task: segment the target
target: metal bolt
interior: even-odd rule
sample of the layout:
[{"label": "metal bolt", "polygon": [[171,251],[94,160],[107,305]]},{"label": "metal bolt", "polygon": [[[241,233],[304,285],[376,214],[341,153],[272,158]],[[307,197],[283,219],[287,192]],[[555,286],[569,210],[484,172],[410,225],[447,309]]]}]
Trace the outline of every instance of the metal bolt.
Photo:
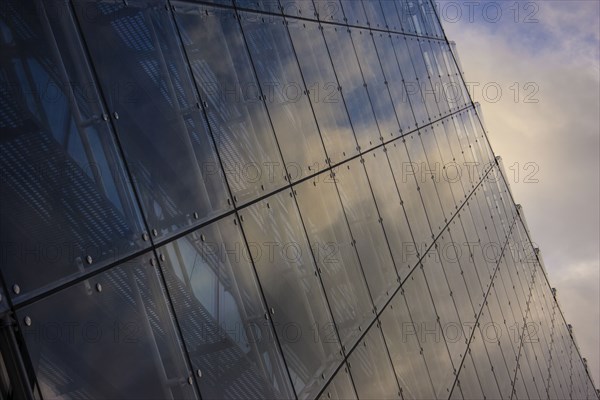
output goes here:
[{"label": "metal bolt", "polygon": [[147,233],[143,233],[142,236],[143,241],[148,241],[149,239],[149,235]]},{"label": "metal bolt", "polygon": [[202,372],[199,368],[197,371],[197,375],[200,379],[202,376]]},{"label": "metal bolt", "polygon": [[92,264],[93,260],[91,256],[87,255],[89,256],[86,256],[86,261],[88,264]]},{"label": "metal bolt", "polygon": [[165,261],[165,257],[164,254],[160,254],[160,256],[159,257],[161,261]]},{"label": "metal bolt", "polygon": [[151,266],[155,266],[156,264],[156,262],[154,258],[151,258],[150,260],[150,264]]},{"label": "metal bolt", "polygon": [[155,235],[155,237],[158,236],[158,232],[157,229],[152,229],[152,233],[154,237]]},{"label": "metal bolt", "polygon": [[204,234],[201,234],[200,239],[201,237],[201,241],[205,242],[206,240],[206,238]]},{"label": "metal bolt", "polygon": [[97,291],[100,292],[102,292],[102,285],[99,283],[98,282],[95,286]]},{"label": "metal bolt", "polygon": [[117,112],[115,112],[114,111],[113,116],[115,119],[116,120],[120,119],[119,118],[119,116]]},{"label": "metal bolt", "polygon": [[193,383],[193,379],[190,375],[190,377],[188,377],[188,384],[192,385]]},{"label": "metal bolt", "polygon": [[199,214],[196,212],[194,212],[193,215],[194,219],[197,219],[195,220],[199,219]]},{"label": "metal bolt", "polygon": [[32,325],[32,321],[30,317],[28,316],[27,315],[24,319],[24,322],[26,326],[30,326]]},{"label": "metal bolt", "polygon": [[270,311],[273,316],[275,313],[275,311],[273,307],[272,308],[271,306]]},{"label": "metal bolt", "polygon": [[19,293],[20,295],[20,290],[21,292],[19,285],[15,284],[14,284],[12,288],[14,293],[18,295]]},{"label": "metal bolt", "polygon": [[102,117],[102,120],[107,121],[108,119],[108,115],[104,113],[103,113],[101,117]]}]

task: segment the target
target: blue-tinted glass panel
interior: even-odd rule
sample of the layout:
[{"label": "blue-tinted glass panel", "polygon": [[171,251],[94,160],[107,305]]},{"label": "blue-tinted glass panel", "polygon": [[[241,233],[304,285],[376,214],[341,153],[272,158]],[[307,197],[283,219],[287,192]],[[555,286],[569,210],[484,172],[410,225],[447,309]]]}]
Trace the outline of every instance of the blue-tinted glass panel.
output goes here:
[{"label": "blue-tinted glass panel", "polygon": [[284,185],[285,170],[282,163],[260,90],[256,81],[240,28],[232,10],[203,8],[185,3],[176,3],[176,17],[195,80],[206,103],[208,118],[230,187],[237,203],[245,202]]},{"label": "blue-tinted glass panel", "polygon": [[233,0],[238,8],[263,11],[264,12],[279,14],[281,13],[281,9],[280,5],[279,0]]},{"label": "blue-tinted glass panel", "polygon": [[352,378],[359,398],[364,399],[380,400],[387,399],[396,399],[400,397],[399,389],[394,372],[379,325],[376,323],[369,330],[365,336],[358,344],[348,358]]},{"label": "blue-tinted glass panel", "polygon": [[409,51],[407,45],[407,36],[396,34],[391,35],[393,49],[403,78],[405,87],[416,122],[420,126],[427,124],[431,121],[425,102],[425,98],[421,90],[421,84],[417,78],[417,74]]},{"label": "blue-tinted glass panel", "polygon": [[[379,61],[379,56],[375,47],[371,31],[360,29],[351,28],[351,33],[362,73],[376,118],[382,140],[388,140],[393,137],[398,136],[400,132],[400,127],[388,89],[388,85]],[[382,58],[391,55],[381,54]]]},{"label": "blue-tinted glass panel", "polygon": [[332,164],[342,161],[356,154],[356,141],[337,79],[319,26],[316,22],[302,21],[289,21],[288,28],[291,36],[301,69],[310,97],[328,157]]},{"label": "blue-tinted glass panel", "polygon": [[380,134],[369,98],[355,54],[351,38],[347,28],[324,25],[323,29],[324,35],[338,79],[359,146],[363,151],[380,143]]},{"label": "blue-tinted glass panel", "polygon": [[294,394],[270,322],[264,316],[267,311],[263,304],[249,254],[243,240],[237,220],[233,217],[227,217],[217,222],[185,236],[159,249],[160,258],[170,296],[194,370],[202,372],[198,382],[203,399],[291,398]]},{"label": "blue-tinted glass panel", "polygon": [[279,0],[280,2],[282,11],[284,15],[299,17],[305,18],[316,19],[316,13],[317,9],[315,7],[312,0]]},{"label": "blue-tinted glass panel", "polygon": [[249,247],[270,312],[297,395],[301,398],[315,397],[333,373],[340,361],[341,350],[323,290],[295,203],[292,192],[284,191],[267,199],[254,204],[241,212],[242,226],[245,232]]},{"label": "blue-tinted glass panel", "polygon": [[399,286],[397,275],[378,212],[372,195],[364,168],[359,159],[355,159],[342,165],[335,169],[335,177],[348,221],[363,268],[373,301],[376,307],[380,308],[390,296],[395,287]]},{"label": "blue-tinted glass panel", "polygon": [[371,28],[382,29],[386,29],[387,25],[380,2],[377,0],[363,0],[363,5],[367,18],[368,24]]},{"label": "blue-tinted glass panel", "polygon": [[347,24],[350,25],[367,26],[367,18],[361,0],[340,0]]},{"label": "blue-tinted glass panel", "polygon": [[3,3],[0,18],[4,39],[0,61],[1,113],[0,168],[1,172],[0,195],[0,241],[2,249],[0,256],[4,278],[15,303],[45,287],[50,287],[141,250],[149,244],[141,239],[145,229],[131,185],[109,124],[105,120],[105,113],[69,8],[67,4],[53,4],[49,10],[40,2],[34,6],[12,1]]},{"label": "blue-tinted glass panel", "polygon": [[194,388],[188,381],[192,374],[186,363],[169,306],[157,267],[151,265],[152,254],[146,254],[51,295],[20,310],[18,314],[31,363],[36,375],[43,398],[103,398],[124,399],[197,398]]},{"label": "blue-tinted glass panel", "polygon": [[390,93],[400,127],[400,132],[407,133],[415,128],[415,119],[404,83],[402,73],[400,70],[397,59],[394,52],[390,35],[379,32],[373,32],[373,36],[383,71],[386,81],[386,85]]},{"label": "blue-tinted glass panel", "polygon": [[166,13],[162,4],[139,2],[121,3],[102,1],[78,3],[77,10],[84,35],[94,63],[128,163],[132,171],[149,228],[163,235],[174,234],[198,221],[209,219],[229,209],[227,190],[215,151],[189,75],[170,15]]},{"label": "blue-tinted glass panel", "polygon": [[290,179],[297,180],[311,174],[313,170],[320,170],[325,164],[325,155],[306,90],[283,18],[272,16],[262,16],[258,14],[242,13],[240,17],[244,33],[263,93],[266,97],[266,104]]},{"label": "blue-tinted glass panel", "polygon": [[342,344],[350,349],[362,332],[374,318],[372,311],[373,307],[366,283],[361,264],[358,258],[340,201],[334,180],[328,172],[317,176],[296,186],[298,205],[317,264],[324,287],[341,340]]}]

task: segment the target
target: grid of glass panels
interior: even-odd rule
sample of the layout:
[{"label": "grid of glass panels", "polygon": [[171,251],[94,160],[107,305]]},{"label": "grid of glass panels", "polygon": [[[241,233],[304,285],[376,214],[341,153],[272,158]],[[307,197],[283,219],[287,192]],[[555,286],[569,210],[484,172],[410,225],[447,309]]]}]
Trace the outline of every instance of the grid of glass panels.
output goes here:
[{"label": "grid of glass panels", "polygon": [[594,398],[596,391],[548,283],[539,251],[533,248],[521,210],[513,201],[499,162],[491,150],[477,108],[469,99],[451,43],[447,42],[431,1],[423,0],[335,0],[95,1],[9,0],[2,8],[3,49],[0,66],[2,97],[0,157],[2,168],[0,314],[15,313],[22,355],[39,397],[184,398],[367,398]]}]

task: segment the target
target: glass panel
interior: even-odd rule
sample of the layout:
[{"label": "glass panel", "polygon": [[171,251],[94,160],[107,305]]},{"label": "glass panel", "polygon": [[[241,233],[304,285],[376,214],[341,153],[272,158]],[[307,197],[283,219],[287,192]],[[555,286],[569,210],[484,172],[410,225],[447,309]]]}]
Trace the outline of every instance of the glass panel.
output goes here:
[{"label": "glass panel", "polygon": [[397,7],[402,7],[399,3],[393,0],[381,0],[380,2],[382,10],[386,23],[386,27],[391,31],[400,32],[402,28],[397,9]]},{"label": "glass panel", "polygon": [[[295,16],[305,18],[316,19],[316,10],[312,0],[279,0],[280,2],[282,11],[284,15]],[[296,21],[288,21],[293,23]]]},{"label": "glass panel", "polygon": [[123,398],[129,399],[196,398],[191,379],[171,315],[171,310],[164,296],[165,290],[151,254],[146,254],[72,286],[21,309],[18,314],[30,359],[44,398]]},{"label": "glass panel", "polygon": [[[338,79],[357,140],[361,150],[366,150],[380,143],[380,135],[370,102],[369,98],[355,54],[349,31],[345,28],[323,25],[323,32]],[[361,5],[354,0],[349,1]]]},{"label": "glass panel", "polygon": [[412,60],[416,75],[418,84],[422,93],[423,98],[424,98],[430,120],[434,120],[442,116],[437,103],[437,99],[436,94],[432,87],[429,77],[429,72],[426,65],[419,39],[411,37],[406,37],[406,44]]},{"label": "glass panel", "polygon": [[467,354],[463,362],[462,367],[459,373],[457,382],[463,394],[464,399],[474,400],[477,399],[484,399],[484,395],[478,378],[477,373],[470,354]]},{"label": "glass panel", "polygon": [[397,399],[400,395],[393,368],[378,324],[374,324],[369,331],[352,352],[348,358],[348,362],[356,390],[360,399]]},{"label": "glass panel", "polygon": [[364,271],[373,301],[377,309],[383,305],[395,288],[399,286],[398,278],[382,227],[380,217],[376,208],[366,175],[360,159],[354,159],[336,168],[335,177],[338,184],[341,199],[344,206],[352,234]]},{"label": "glass panel", "polygon": [[321,174],[296,186],[298,206],[304,223],[312,250],[316,260],[336,325],[342,342],[347,348],[351,348],[362,331],[374,318],[372,311],[373,307],[360,262],[357,255],[334,182],[329,174]]},{"label": "glass panel", "polygon": [[339,0],[313,0],[320,21],[344,23],[344,14]]},{"label": "glass panel", "polygon": [[[392,99],[400,126],[400,132],[403,133],[413,130],[416,126],[415,119],[404,83],[403,77],[396,58],[390,35],[379,32],[373,32],[373,36],[386,81],[385,83]],[[371,93],[378,93],[376,90]]]},{"label": "glass panel", "polygon": [[[206,123],[195,94],[187,65],[183,58],[171,16],[165,11],[162,3],[131,2],[126,4],[109,1],[78,3],[78,12],[83,31],[118,131],[127,161],[130,165],[149,227],[162,235],[172,235],[198,221],[205,221],[229,209],[227,190],[216,153],[206,127]],[[115,92],[113,88],[124,88],[126,92]],[[90,12],[98,17],[89,18]]]},{"label": "glass panel", "polygon": [[278,0],[234,0],[237,7],[242,8],[254,10],[258,10],[271,13],[280,14],[280,5]]},{"label": "glass panel", "polygon": [[418,267],[403,284],[402,291],[405,297],[412,321],[417,331],[417,333],[434,388],[436,398],[445,397],[449,395],[454,379],[454,368],[448,353],[448,350],[437,319],[436,314],[425,278],[422,270]]},{"label": "glass panel", "polygon": [[[495,374],[486,347],[485,340],[481,332],[479,327],[475,327],[473,335],[469,344],[469,353],[471,357],[481,384],[481,387],[484,393],[485,398],[498,399],[501,397]],[[496,369],[500,369],[500,365],[496,363]]]},{"label": "glass panel", "polygon": [[445,222],[451,220],[458,207],[454,199],[454,195],[451,187],[445,175],[445,165],[441,155],[434,130],[430,127],[426,127],[419,130],[421,140],[425,154],[425,160],[426,164],[420,167],[423,169],[422,174],[431,174],[431,180],[433,181],[437,191],[445,218]]},{"label": "glass panel", "polygon": [[322,400],[337,399],[352,400],[357,399],[353,384],[351,380],[349,371],[345,363],[344,363],[333,378],[329,384],[324,390],[320,398]]},{"label": "glass panel", "polygon": [[429,399],[434,398],[433,389],[419,340],[420,326],[413,323],[407,307],[405,297],[397,293],[383,312],[380,318],[382,327],[397,378],[399,382],[403,399]]},{"label": "glass panel", "polygon": [[325,164],[325,154],[305,87],[283,18],[274,16],[262,17],[258,14],[241,13],[240,17],[243,30],[262,90],[266,97],[267,108],[274,128],[290,179],[297,180],[311,174],[311,170],[320,170]]},{"label": "glass panel", "polygon": [[403,205],[398,194],[385,149],[381,148],[372,151],[366,156],[364,163],[373,194],[383,221],[382,222],[398,274],[402,277],[407,275],[417,262],[417,249],[413,241]]},{"label": "glass panel", "polygon": [[366,399],[381,400],[386,399],[396,399],[400,396],[398,385],[394,375],[394,371],[389,359],[385,343],[379,325],[375,324],[369,330],[365,336],[353,351],[348,358],[351,373],[359,399]]},{"label": "glass panel", "polygon": [[437,190],[434,181],[432,172],[429,167],[421,140],[419,134],[412,134],[402,139],[405,143],[410,160],[410,166],[412,169],[412,174],[415,178],[417,183],[417,190],[420,192],[431,228],[434,235],[438,234],[447,221],[443,213]]},{"label": "glass panel", "polygon": [[328,307],[309,246],[304,235],[302,224],[291,192],[284,191],[267,199],[254,204],[243,211],[240,216],[250,250],[266,300],[272,314],[272,318],[296,392],[300,398],[309,398],[317,395],[324,384],[323,379],[329,379],[340,361],[341,350]]},{"label": "glass panel", "polygon": [[322,34],[317,23],[306,21],[300,22],[290,21],[288,26],[302,72],[313,104],[313,108],[328,156],[332,164],[342,161],[356,154],[356,141],[339,87]]},{"label": "glass panel", "polygon": [[416,123],[421,126],[426,124],[431,121],[428,114],[421,88],[407,45],[407,37],[403,35],[392,34],[391,37],[395,55],[402,75],[404,79],[404,83],[409,100],[416,119]]},{"label": "glass panel", "polygon": [[167,285],[194,370],[200,371],[202,375],[198,381],[203,399],[292,398],[293,390],[269,321],[264,318],[266,310],[262,301],[257,281],[236,220],[231,216],[185,236],[159,249],[161,263]]},{"label": "glass panel", "polygon": [[395,182],[401,197],[401,203],[404,207],[414,240],[417,247],[417,256],[426,250],[432,242],[432,235],[415,177],[415,169],[408,156],[405,145],[396,140],[392,145],[386,146],[388,159],[390,163]]},{"label": "glass panel", "polygon": [[388,89],[388,83],[385,78],[373,40],[372,33],[366,30],[351,28],[352,37],[364,80],[375,115],[382,140],[388,140],[392,137],[397,136],[400,132],[400,128],[391,99]]},{"label": "glass panel", "polygon": [[147,246],[142,239],[144,227],[140,212],[110,126],[104,119],[105,114],[67,3],[53,4],[49,11],[41,2],[29,5],[11,1],[3,3],[0,18],[4,38],[2,56],[0,60],[1,114],[0,169],[2,173],[0,188],[0,241],[2,245],[2,269],[12,300],[17,303],[44,287],[50,287],[127,256]]},{"label": "glass panel", "polygon": [[361,0],[340,0],[345,17],[348,25],[352,25],[367,26],[367,21],[365,12]]},{"label": "glass panel", "polygon": [[[481,308],[481,300],[479,297],[483,298],[483,294],[478,277],[471,261],[469,251],[469,245],[465,238],[460,219],[454,218],[447,231],[442,233],[436,242],[438,245],[438,250],[444,263],[444,268],[456,307],[462,321],[474,321],[476,314]],[[479,302],[474,304],[472,299],[479,300]]]},{"label": "glass panel", "polygon": [[382,29],[386,29],[387,25],[385,19],[379,0],[363,0],[363,5],[367,17],[368,25],[372,28]]},{"label": "glass panel", "polygon": [[[421,261],[423,264],[423,272],[426,278],[426,282],[432,297],[437,319],[438,319],[442,334],[446,341],[451,359],[454,365],[459,365],[464,355],[468,338],[467,333],[463,332],[463,322],[459,318],[447,280],[444,270],[444,266],[439,254],[434,247],[426,253]],[[465,321],[465,329],[469,329],[469,324],[475,321],[471,318]]]},{"label": "glass panel", "polygon": [[431,87],[433,91],[433,96],[437,104],[439,111],[442,116],[450,114],[450,107],[444,93],[445,83],[441,76],[442,72],[437,63],[437,61],[430,45],[431,40],[419,40],[421,52],[426,68]]},{"label": "glass panel", "polygon": [[274,136],[253,71],[239,26],[232,10],[203,8],[185,3],[176,3],[176,17],[196,82],[206,103],[208,118],[235,201],[239,204],[250,200],[284,185],[284,170]]}]

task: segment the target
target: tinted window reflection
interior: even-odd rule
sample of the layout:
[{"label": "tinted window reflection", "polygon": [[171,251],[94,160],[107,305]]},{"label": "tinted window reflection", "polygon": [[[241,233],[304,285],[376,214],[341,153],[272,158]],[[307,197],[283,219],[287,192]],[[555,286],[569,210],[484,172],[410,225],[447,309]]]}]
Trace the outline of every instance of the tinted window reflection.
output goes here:
[{"label": "tinted window reflection", "polygon": [[187,381],[191,375],[182,352],[169,307],[157,268],[151,265],[151,255],[145,255],[63,290],[24,308],[18,313],[32,365],[35,371],[44,398],[162,399],[167,398],[196,398],[195,390]]},{"label": "tinted window reflection", "polygon": [[262,301],[257,281],[252,268],[251,259],[239,230],[239,223],[232,216],[192,233],[159,249],[167,285],[193,367],[203,375],[198,380],[203,398],[218,399],[277,398],[287,399],[293,396],[293,391],[269,320],[264,318],[266,310]]},{"label": "tinted window reflection", "polygon": [[202,97],[206,99],[207,114],[228,181],[237,203],[245,202],[285,184],[284,177],[285,171],[262,98],[262,94],[255,79],[239,24],[232,11],[223,9],[214,9],[178,3],[176,7],[176,18],[180,27],[186,52],[190,61],[194,77],[201,91]]},{"label": "tinted window reflection", "polygon": [[22,298],[41,288],[84,273],[144,248],[142,237],[144,228],[134,195],[111,130],[105,119],[97,87],[91,75],[68,5],[54,2],[48,11],[41,2],[31,5],[11,1],[3,3],[0,21],[3,31],[2,56],[0,60],[1,114],[0,168],[2,172],[0,187],[0,240],[2,244],[1,261],[4,276],[13,296]]}]

